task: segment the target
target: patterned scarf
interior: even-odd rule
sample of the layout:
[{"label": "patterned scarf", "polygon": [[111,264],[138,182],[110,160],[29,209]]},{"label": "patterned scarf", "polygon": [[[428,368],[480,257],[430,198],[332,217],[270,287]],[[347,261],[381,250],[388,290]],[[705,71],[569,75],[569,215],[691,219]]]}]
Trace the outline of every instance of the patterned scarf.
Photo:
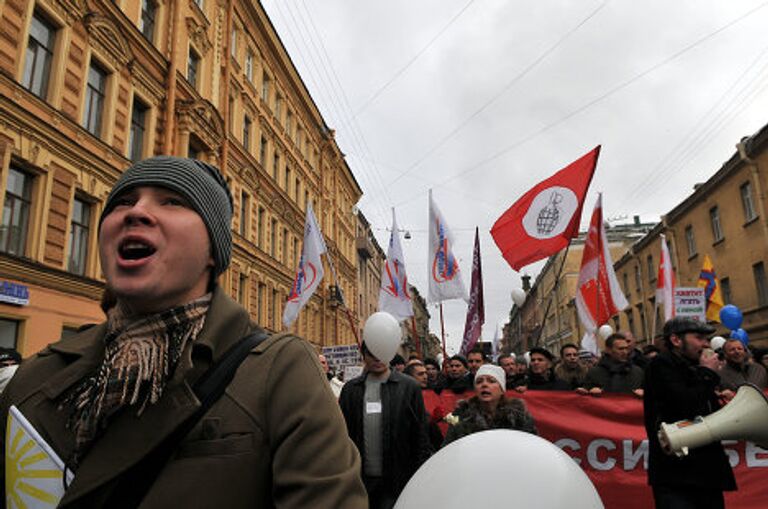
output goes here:
[{"label": "patterned scarf", "polygon": [[60,407],[69,411],[67,427],[75,433],[75,450],[73,459],[76,464],[108,424],[111,417],[127,406],[137,407],[137,415],[141,415],[148,404],[153,404],[158,401],[180,358],[185,346],[196,338],[203,326],[211,299],[211,293],[188,304],[154,315],[138,318],[125,316],[117,306],[110,311],[108,317],[104,359],[99,367],[66,395]]}]

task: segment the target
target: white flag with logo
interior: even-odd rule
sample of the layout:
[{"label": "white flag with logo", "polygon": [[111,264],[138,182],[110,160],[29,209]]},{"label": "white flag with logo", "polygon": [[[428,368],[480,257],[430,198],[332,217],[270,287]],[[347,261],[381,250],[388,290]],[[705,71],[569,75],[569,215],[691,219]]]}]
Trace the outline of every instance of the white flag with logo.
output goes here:
[{"label": "white flag with logo", "polygon": [[656,300],[655,301],[656,305],[663,305],[664,317],[665,321],[674,317],[674,296],[675,279],[665,235],[660,234],[661,242],[660,259],[657,277],[657,285],[655,293]]},{"label": "white flag with logo", "polygon": [[428,301],[433,304],[447,300],[460,298],[466,301],[468,297],[462,278],[458,263],[453,253],[453,247],[454,239],[432,197],[432,191],[429,190],[429,226],[428,279],[429,283],[428,290]]},{"label": "white flag with logo", "polygon": [[283,323],[287,328],[294,322],[300,311],[318,287],[323,277],[324,273],[321,257],[327,251],[325,243],[310,202],[307,207],[302,252],[294,281],[284,309],[283,318]]},{"label": "white flag with logo", "polygon": [[393,220],[387,255],[382,271],[378,310],[391,313],[399,322],[414,315],[409,292],[405,264],[394,209],[393,210]]}]

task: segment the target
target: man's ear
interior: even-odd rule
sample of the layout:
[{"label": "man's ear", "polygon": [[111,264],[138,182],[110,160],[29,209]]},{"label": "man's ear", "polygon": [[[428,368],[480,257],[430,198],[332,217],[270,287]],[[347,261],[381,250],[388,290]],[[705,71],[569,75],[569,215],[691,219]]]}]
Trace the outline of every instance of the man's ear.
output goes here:
[{"label": "man's ear", "polygon": [[676,334],[671,334],[670,337],[670,341],[674,347],[681,347],[682,345],[682,338]]}]

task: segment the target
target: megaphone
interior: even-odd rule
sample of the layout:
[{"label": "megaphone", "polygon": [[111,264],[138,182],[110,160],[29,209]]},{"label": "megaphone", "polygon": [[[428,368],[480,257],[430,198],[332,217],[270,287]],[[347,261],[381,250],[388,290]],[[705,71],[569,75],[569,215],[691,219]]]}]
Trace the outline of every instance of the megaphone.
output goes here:
[{"label": "megaphone", "polygon": [[682,420],[672,424],[662,423],[658,435],[661,444],[668,447],[678,457],[686,456],[690,449],[700,447],[716,441],[732,439],[753,441],[763,448],[768,447],[768,397],[754,384],[747,383],[740,386],[734,398],[724,407],[718,411],[705,417],[697,417],[693,420]]}]

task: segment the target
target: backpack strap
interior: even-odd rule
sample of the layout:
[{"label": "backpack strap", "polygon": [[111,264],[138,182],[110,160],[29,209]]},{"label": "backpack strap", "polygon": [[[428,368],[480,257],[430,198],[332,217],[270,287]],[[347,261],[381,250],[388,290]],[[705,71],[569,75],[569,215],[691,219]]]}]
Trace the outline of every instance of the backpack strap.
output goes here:
[{"label": "backpack strap", "polygon": [[168,461],[175,452],[182,441],[222,395],[233,379],[238,368],[252,350],[269,337],[262,329],[242,338],[236,343],[195,382],[193,390],[202,405],[151,452],[119,477],[116,482],[116,486],[110,495],[105,507],[124,508],[133,508],[138,507]]}]

